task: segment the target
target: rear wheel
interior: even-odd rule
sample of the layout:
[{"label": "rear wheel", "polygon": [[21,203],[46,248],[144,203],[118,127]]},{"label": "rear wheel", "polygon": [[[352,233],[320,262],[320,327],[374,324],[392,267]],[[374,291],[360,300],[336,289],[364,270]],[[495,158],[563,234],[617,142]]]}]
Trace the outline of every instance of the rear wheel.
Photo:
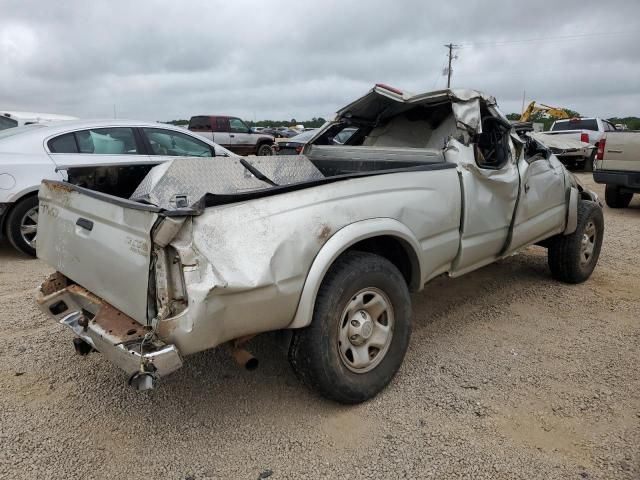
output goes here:
[{"label": "rear wheel", "polygon": [[630,203],[634,193],[625,193],[621,192],[619,186],[607,184],[605,188],[605,201],[607,205],[611,208],[626,208]]},{"label": "rear wheel", "polygon": [[596,266],[600,253],[604,231],[604,222],[602,210],[595,202],[582,200],[578,206],[578,224],[575,232],[569,235],[558,235],[550,239],[548,245],[548,262],[553,278],[568,283],[581,283],[588,279]]},{"label": "rear wheel", "polygon": [[348,252],[337,260],[326,275],[317,296],[311,325],[305,329],[295,330],[289,352],[289,360],[297,376],[307,385],[329,399],[348,404],[358,403],[372,398],[388,384],[400,367],[407,349],[410,335],[410,299],[406,283],[401,273],[391,262],[381,256],[362,252]]},{"label": "rear wheel", "polygon": [[38,219],[38,197],[34,195],[26,198],[18,202],[9,213],[7,220],[7,236],[11,244],[18,250],[28,255],[32,256],[36,256],[36,243]]},{"label": "rear wheel", "polygon": [[272,146],[266,143],[262,143],[258,148],[257,153],[258,156],[268,156],[273,155]]}]

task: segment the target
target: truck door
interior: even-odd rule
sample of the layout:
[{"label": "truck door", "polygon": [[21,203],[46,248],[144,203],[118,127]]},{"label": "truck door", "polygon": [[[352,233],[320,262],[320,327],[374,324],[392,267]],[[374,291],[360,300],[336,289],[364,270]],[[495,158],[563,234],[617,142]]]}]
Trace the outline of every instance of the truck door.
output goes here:
[{"label": "truck door", "polygon": [[518,167],[521,180],[521,185],[516,215],[514,220],[512,236],[507,251],[513,251],[525,245],[553,235],[562,231],[565,227],[567,203],[564,168],[560,161],[545,148],[540,145],[540,149],[535,152],[526,152],[520,156]]},{"label": "truck door", "polygon": [[240,118],[229,118],[229,136],[231,137],[232,151],[240,155],[244,155],[255,154],[255,142],[256,136],[252,134],[250,129]]},{"label": "truck door", "polygon": [[482,121],[482,133],[478,134],[475,144],[467,146],[451,140],[445,155],[448,161],[458,163],[462,183],[463,207],[461,226],[461,240],[458,255],[454,261],[451,276],[457,276],[490,263],[500,256],[507,242],[518,195],[519,183],[519,175],[515,157],[515,149],[510,138],[510,126],[500,119],[487,115]]}]

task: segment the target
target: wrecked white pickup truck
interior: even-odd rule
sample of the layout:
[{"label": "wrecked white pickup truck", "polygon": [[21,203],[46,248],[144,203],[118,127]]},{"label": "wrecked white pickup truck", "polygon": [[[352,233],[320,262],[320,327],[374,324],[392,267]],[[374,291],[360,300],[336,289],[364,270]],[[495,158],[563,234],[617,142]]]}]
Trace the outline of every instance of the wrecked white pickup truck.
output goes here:
[{"label": "wrecked white pickup truck", "polygon": [[[552,277],[570,283],[586,281],[598,261],[604,230],[601,204],[594,194],[582,188],[550,151],[531,138],[519,138],[499,111],[493,98],[468,90],[445,90],[413,95],[379,84],[366,95],[339,111],[334,121],[323,126],[299,156],[193,158],[177,159],[152,167],[140,185],[114,181],[95,184],[85,169],[68,169],[68,182],[44,181],[40,190],[38,256],[59,271],[42,284],[37,301],[47,314],[76,333],[76,348],[81,354],[96,350],[124,369],[137,389],[151,388],[158,378],[179,369],[187,355],[227,343],[237,357],[253,361],[242,345],[250,336],[269,331],[290,329],[289,360],[298,377],[325,396],[343,403],[363,402],[384,388],[400,367],[410,339],[410,294],[438,275],[460,276],[535,243],[547,247]],[[343,146],[331,141],[343,128],[357,129]]]}]

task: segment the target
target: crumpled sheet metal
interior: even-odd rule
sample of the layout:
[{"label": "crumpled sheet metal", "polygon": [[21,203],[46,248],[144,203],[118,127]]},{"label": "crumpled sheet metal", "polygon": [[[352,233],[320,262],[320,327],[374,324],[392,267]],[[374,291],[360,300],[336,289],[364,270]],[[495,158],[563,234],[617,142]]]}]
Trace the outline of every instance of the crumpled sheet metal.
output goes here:
[{"label": "crumpled sheet metal", "polygon": [[[241,157],[218,157],[212,158],[186,157],[169,161],[154,167],[140,184],[130,198],[135,201],[142,201],[168,210],[195,206],[206,194],[221,195],[231,195],[252,191],[273,188],[268,182],[258,179],[240,162]],[[283,185],[321,179],[325,177],[305,156],[270,156],[244,160],[253,165],[276,184]]]},{"label": "crumpled sheet metal", "polygon": [[452,108],[458,127],[472,132],[481,133],[482,129],[480,102],[478,98],[474,98],[466,101],[458,101],[452,103]]},{"label": "crumpled sheet metal", "polygon": [[564,151],[569,150],[591,149],[596,148],[592,145],[581,141],[577,139],[562,135],[549,135],[542,132],[527,132],[527,135],[542,144],[549,148],[556,149]]},{"label": "crumpled sheet metal", "polygon": [[[461,253],[454,264],[454,269],[464,269],[474,264],[486,256],[486,245],[481,249],[470,248],[479,234],[486,232],[491,228],[495,228],[494,234],[496,238],[496,255],[504,242],[504,237],[509,228],[512,218],[514,205],[518,196],[518,167],[515,159],[509,162],[501,168],[496,170],[479,168],[476,162],[473,145],[468,146],[454,139],[450,139],[445,154],[446,161],[458,164],[463,180],[464,187],[463,232]],[[513,159],[516,154],[516,149],[510,144]]]},{"label": "crumpled sheet metal", "polygon": [[314,259],[323,246],[335,233],[358,220],[386,218],[396,219],[410,228],[420,245],[434,254],[423,260],[424,276],[440,270],[451,261],[458,249],[459,216],[450,214],[461,210],[457,171],[453,168],[433,171],[405,172],[354,179],[267,197],[259,201],[241,202],[229,206],[207,208],[201,215],[192,217],[171,243],[179,255],[182,262],[189,305],[180,317],[160,322],[160,328],[168,343],[175,343],[184,355],[212,347],[227,340],[258,332],[286,328],[294,317],[307,274]]},{"label": "crumpled sheet metal", "polygon": [[431,105],[446,102],[451,102],[454,115],[459,128],[470,133],[482,133],[480,105],[481,101],[487,106],[492,115],[499,117],[507,121],[503,113],[498,109],[496,99],[479,91],[468,89],[447,89],[417,94],[413,94],[409,92],[402,92],[402,95],[391,95],[380,87],[376,86],[359,99],[337,111],[336,121],[343,116],[353,114],[359,118],[375,121],[379,115],[388,110],[394,105],[404,105],[408,107],[416,105]]}]

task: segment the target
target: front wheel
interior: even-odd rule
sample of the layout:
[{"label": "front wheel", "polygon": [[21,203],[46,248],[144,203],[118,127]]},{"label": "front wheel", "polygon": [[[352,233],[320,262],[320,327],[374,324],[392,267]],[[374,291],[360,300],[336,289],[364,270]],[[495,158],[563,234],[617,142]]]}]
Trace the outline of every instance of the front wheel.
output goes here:
[{"label": "front wheel", "polygon": [[389,260],[377,255],[357,251],[345,253],[332,265],[321,286],[317,296],[311,326],[294,332],[289,352],[289,360],[298,378],[325,397],[341,403],[352,404],[362,402],[373,397],[389,383],[400,367],[407,349],[410,335],[410,298],[406,282],[399,270]]},{"label": "front wheel", "polygon": [[36,243],[38,219],[38,199],[36,195],[32,195],[18,202],[9,213],[7,220],[6,233],[10,242],[15,248],[21,252],[31,256],[36,256]]},{"label": "front wheel", "polygon": [[602,245],[604,230],[604,222],[602,210],[596,202],[581,200],[578,206],[578,224],[575,232],[569,235],[559,235],[550,239],[548,245],[548,262],[553,278],[568,283],[582,283],[590,277],[597,263]]},{"label": "front wheel", "polygon": [[260,145],[257,151],[257,155],[260,156],[268,156],[273,155],[273,151],[271,145],[265,143],[265,144]]}]

